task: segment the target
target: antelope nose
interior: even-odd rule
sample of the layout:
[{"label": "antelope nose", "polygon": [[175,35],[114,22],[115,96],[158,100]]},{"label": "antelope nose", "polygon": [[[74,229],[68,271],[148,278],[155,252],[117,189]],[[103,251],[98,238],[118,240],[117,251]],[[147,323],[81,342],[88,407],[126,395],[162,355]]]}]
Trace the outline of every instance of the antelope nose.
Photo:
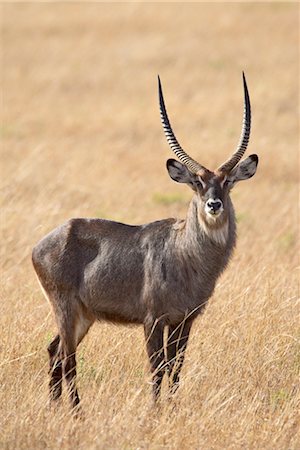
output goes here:
[{"label": "antelope nose", "polygon": [[208,200],[207,203],[208,208],[213,212],[217,212],[222,206],[222,204],[221,200],[217,199],[218,200]]}]

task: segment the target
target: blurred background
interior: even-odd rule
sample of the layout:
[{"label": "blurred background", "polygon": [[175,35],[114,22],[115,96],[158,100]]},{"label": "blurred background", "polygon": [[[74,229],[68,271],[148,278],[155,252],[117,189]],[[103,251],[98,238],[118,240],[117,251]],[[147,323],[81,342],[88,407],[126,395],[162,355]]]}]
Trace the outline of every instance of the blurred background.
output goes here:
[{"label": "blurred background", "polygon": [[[215,296],[220,303],[207,311],[203,324],[214,328],[214,337],[219,319],[236,320],[237,304],[228,310],[228,301],[245,289],[253,293],[247,305],[264,300],[268,318],[276,310],[278,315],[272,330],[283,329],[288,324],[292,336],[296,328],[298,285],[296,280],[298,223],[299,67],[299,4],[273,3],[24,3],[2,4],[2,63],[1,74],[3,95],[1,129],[1,276],[2,280],[1,349],[7,377],[22,373],[24,389],[21,394],[15,383],[2,393],[2,401],[14,410],[19,424],[28,415],[28,409],[39,410],[30,397],[32,374],[38,374],[34,382],[46,396],[47,357],[45,347],[55,329],[54,322],[36,282],[30,259],[32,247],[44,234],[71,217],[101,217],[136,224],[171,216],[184,217],[191,194],[188,188],[169,179],[164,163],[172,155],[162,131],[158,109],[157,74],[161,77],[169,116],[178,141],[192,157],[211,169],[221,164],[235,149],[240,135],[243,109],[242,70],[246,74],[252,105],[253,123],[248,153],[258,153],[260,160],[257,175],[247,182],[239,184],[232,194],[238,217],[239,241],[233,261],[217,288]],[[122,328],[111,331],[117,342],[127,339],[130,346],[139,343],[129,371],[139,359],[146,365],[141,330],[129,332]],[[86,337],[90,360],[99,358],[91,350],[98,344],[104,353],[112,343],[103,339],[111,326],[103,325]],[[269,428],[259,428],[261,439],[256,442],[262,448],[273,430],[271,420]],[[19,449],[26,441],[26,424],[17,432]],[[199,339],[195,337],[191,346],[190,361],[194,360]],[[259,306],[253,321],[253,334],[262,310]],[[265,323],[259,336],[270,335],[271,329]],[[282,299],[293,299],[282,313]],[[255,291],[258,286],[267,290],[264,298]],[[212,361],[210,380],[217,377]],[[45,419],[39,416],[37,429],[41,429]],[[128,361],[119,367],[126,373]],[[12,430],[6,421],[7,437]],[[239,307],[245,308],[245,296]],[[222,440],[221,428],[215,427]],[[22,410],[20,403],[30,408]],[[225,340],[230,353],[231,344]],[[137,386],[142,382],[137,375]],[[198,440],[189,445],[200,445]]]},{"label": "blurred background", "polygon": [[[280,207],[284,209],[292,183],[297,178],[298,110],[298,19],[296,5],[279,3],[261,4],[144,4],[138,3],[116,4],[28,4],[2,5],[3,25],[3,95],[2,158],[6,228],[4,238],[10,250],[4,256],[14,262],[21,248],[23,256],[28,253],[30,245],[52,227],[71,216],[100,216],[137,223],[180,212],[181,203],[190,198],[188,190],[169,181],[165,168],[166,159],[172,156],[163,134],[158,111],[157,88],[157,73],[161,77],[170,118],[180,143],[195,158],[212,169],[229,156],[237,144],[241,127],[243,100],[241,72],[246,72],[252,102],[253,122],[249,151],[260,155],[259,173],[250,189],[259,190],[261,197],[267,198],[277,191],[278,184],[286,183]],[[241,191],[249,194],[249,189],[242,187]]]}]

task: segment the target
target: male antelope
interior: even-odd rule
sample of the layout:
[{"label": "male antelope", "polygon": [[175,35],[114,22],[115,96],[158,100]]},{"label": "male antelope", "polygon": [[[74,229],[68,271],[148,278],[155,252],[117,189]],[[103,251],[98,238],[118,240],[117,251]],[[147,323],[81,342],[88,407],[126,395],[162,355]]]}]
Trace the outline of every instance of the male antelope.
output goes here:
[{"label": "male antelope", "polygon": [[[76,348],[96,320],[104,320],[118,323],[143,324],[145,333],[146,345],[152,373],[154,400],[158,398],[164,373],[167,368],[171,392],[176,390],[192,323],[212,295],[217,279],[226,266],[235,244],[236,238],[235,214],[229,193],[236,182],[250,178],[255,174],[258,162],[258,155],[251,155],[239,163],[246,149],[249,140],[251,116],[249,97],[245,78],[243,73],[244,99],[244,117],[240,141],[234,154],[215,171],[210,171],[190,157],[180,146],[171,128],[164,103],[161,84],[159,79],[159,98],[161,119],[167,140],[172,150],[181,162],[171,159],[166,162],[170,177],[177,182],[187,184],[194,192],[185,220],[170,218],[138,226],[133,226],[107,220],[78,218],[69,220],[42,239],[33,249],[32,258],[34,267],[44,292],[52,304],[59,332],[48,348],[50,360],[50,397],[53,402],[61,396],[63,375],[66,380],[72,405],[76,406],[80,402],[75,383],[76,373]],[[164,351],[163,335],[167,325],[168,337]]]}]

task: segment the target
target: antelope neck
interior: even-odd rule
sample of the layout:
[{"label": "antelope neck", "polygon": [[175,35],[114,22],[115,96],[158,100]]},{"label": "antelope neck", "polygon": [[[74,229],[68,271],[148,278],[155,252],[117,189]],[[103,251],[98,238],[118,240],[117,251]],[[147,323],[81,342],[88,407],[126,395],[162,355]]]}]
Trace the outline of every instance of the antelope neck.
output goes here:
[{"label": "antelope neck", "polygon": [[225,246],[228,240],[229,230],[229,225],[230,215],[226,210],[222,215],[222,217],[212,218],[211,219],[207,217],[203,209],[199,203],[199,199],[198,199],[195,194],[190,203],[187,215],[185,229],[187,234],[187,238],[194,242],[198,237],[202,241],[207,238],[219,245]]}]

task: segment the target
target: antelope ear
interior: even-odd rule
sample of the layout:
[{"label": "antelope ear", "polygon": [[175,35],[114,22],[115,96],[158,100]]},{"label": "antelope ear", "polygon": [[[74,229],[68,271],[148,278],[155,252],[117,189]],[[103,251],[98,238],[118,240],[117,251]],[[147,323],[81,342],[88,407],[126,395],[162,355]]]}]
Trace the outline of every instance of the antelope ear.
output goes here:
[{"label": "antelope ear", "polygon": [[178,161],[174,159],[168,159],[167,164],[167,169],[170,177],[175,181],[181,183],[193,184],[193,183],[196,179],[196,175],[195,175],[188,170],[187,167]]},{"label": "antelope ear", "polygon": [[256,172],[257,167],[258,163],[258,156],[254,154],[248,157],[237,165],[230,173],[228,177],[228,180],[233,184],[234,184],[239,181],[248,179],[252,177]]}]

